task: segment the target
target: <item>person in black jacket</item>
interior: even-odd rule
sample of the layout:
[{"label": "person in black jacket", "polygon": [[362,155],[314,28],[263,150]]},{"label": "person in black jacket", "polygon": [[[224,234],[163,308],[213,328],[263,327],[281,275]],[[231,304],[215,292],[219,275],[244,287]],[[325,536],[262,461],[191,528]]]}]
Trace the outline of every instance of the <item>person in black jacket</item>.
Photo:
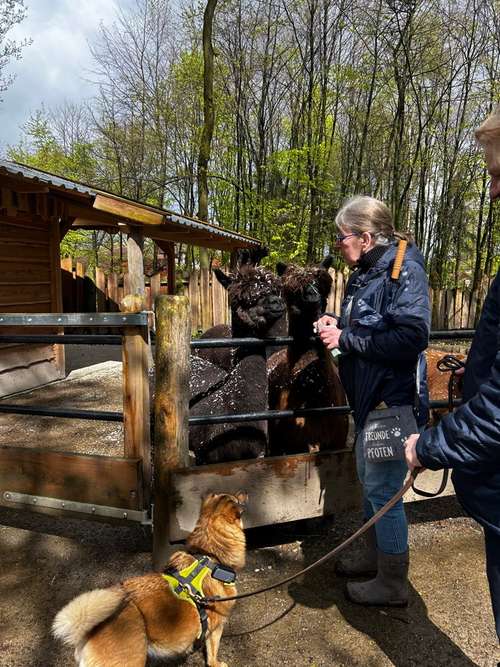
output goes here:
[{"label": "person in black jacket", "polygon": [[[452,413],[444,417],[436,427],[426,431],[421,435],[412,435],[406,442],[406,457],[409,469],[423,466],[430,469],[453,468],[452,477],[457,497],[465,510],[483,526],[485,536],[486,564],[497,634],[500,640],[500,270],[489,289],[466,364],[463,391],[463,404]],[[500,198],[500,107],[481,126],[476,132],[476,138],[484,148],[487,167],[491,177],[490,196],[492,200]]]},{"label": "person in black jacket", "polygon": [[[369,412],[381,404],[388,407],[414,405],[417,361],[428,344],[430,317],[428,286],[423,257],[414,244],[408,245],[398,280],[390,278],[398,245],[390,211],[384,203],[370,197],[358,196],[348,201],[337,215],[337,245],[347,263],[356,268],[348,282],[339,320],[326,314],[316,323],[320,336],[327,349],[339,349],[339,371],[354,417],[357,437],[363,429]],[[347,582],[347,594],[350,599],[358,604],[404,606],[408,600],[408,526],[403,505],[402,500],[379,520],[355,555],[337,562],[337,573],[351,575],[376,574],[375,578],[365,582]],[[363,487],[365,520],[371,518],[402,486],[407,470],[404,459],[379,462],[365,461],[361,438],[356,437],[355,450],[358,475]],[[422,426],[427,422],[427,396],[422,395],[417,423]],[[425,393],[426,386],[423,382],[421,386]]]}]

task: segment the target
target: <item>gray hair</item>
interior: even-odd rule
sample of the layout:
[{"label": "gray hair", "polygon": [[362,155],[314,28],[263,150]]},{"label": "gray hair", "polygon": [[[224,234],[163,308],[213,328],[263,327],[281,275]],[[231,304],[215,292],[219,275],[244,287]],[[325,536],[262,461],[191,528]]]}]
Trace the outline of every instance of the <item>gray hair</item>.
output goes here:
[{"label": "gray hair", "polygon": [[344,204],[336,216],[335,223],[338,229],[343,228],[360,235],[365,232],[370,233],[374,239],[376,245],[387,245],[391,243],[395,236],[403,236],[396,233],[394,228],[392,216],[388,207],[381,201],[372,197],[359,195],[351,198]]}]

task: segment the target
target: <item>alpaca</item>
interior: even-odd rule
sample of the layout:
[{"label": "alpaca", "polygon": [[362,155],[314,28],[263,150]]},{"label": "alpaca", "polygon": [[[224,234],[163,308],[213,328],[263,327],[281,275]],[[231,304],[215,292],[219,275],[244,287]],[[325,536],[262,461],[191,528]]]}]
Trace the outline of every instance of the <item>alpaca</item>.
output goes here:
[{"label": "alpaca", "polygon": [[[279,263],[276,270],[282,279],[284,296],[288,310],[289,334],[295,340],[287,349],[276,352],[268,359],[269,393],[269,408],[279,410],[346,405],[347,400],[330,353],[319,341],[316,345],[312,342],[313,324],[325,310],[332,282],[328,269],[333,259],[328,256],[319,267],[301,267]],[[273,455],[311,451],[338,449],[345,447],[348,430],[348,415],[312,416],[274,420],[269,425],[270,450]]]},{"label": "alpaca", "polygon": [[[232,315],[232,337],[267,337],[275,335],[274,327],[284,315],[286,308],[281,292],[281,282],[271,271],[245,264],[233,275],[227,275],[219,269],[214,270],[217,278],[228,291]],[[190,415],[194,416],[265,411],[268,407],[268,394],[266,368],[266,350],[240,347],[234,351],[233,364],[222,383],[218,381],[213,390],[205,390],[199,400],[192,400]],[[263,457],[267,449],[267,421],[254,421],[231,424],[215,424],[190,427],[190,446],[198,464]],[[204,359],[202,363],[209,363],[212,373],[216,367]],[[199,388],[192,387],[192,396]]]},{"label": "alpaca", "polygon": [[[196,351],[196,356],[218,366],[227,372],[231,370],[235,362],[235,348],[201,348]],[[235,267],[236,273],[243,267],[254,267],[258,266],[261,260],[268,255],[268,249],[264,246],[261,247],[248,249],[240,249],[237,254]],[[201,334],[201,339],[211,339],[230,338],[235,336],[232,332],[232,327],[227,324],[219,324],[211,327]],[[221,281],[220,274],[225,275],[219,269],[215,269],[214,274],[224,286],[224,277]],[[276,333],[273,335],[280,335],[282,334]],[[285,331],[285,325],[282,330]]]}]

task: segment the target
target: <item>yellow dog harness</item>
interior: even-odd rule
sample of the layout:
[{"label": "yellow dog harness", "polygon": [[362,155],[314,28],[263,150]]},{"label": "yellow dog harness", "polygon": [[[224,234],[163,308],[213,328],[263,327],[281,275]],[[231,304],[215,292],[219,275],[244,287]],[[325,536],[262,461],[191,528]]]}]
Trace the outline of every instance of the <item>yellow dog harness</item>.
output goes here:
[{"label": "yellow dog harness", "polygon": [[200,617],[201,629],[197,639],[201,642],[205,637],[208,626],[208,619],[204,602],[205,596],[203,590],[203,582],[208,574],[227,585],[235,586],[234,582],[236,577],[234,571],[226,566],[222,566],[215,562],[207,556],[203,556],[198,559],[182,570],[178,571],[173,568],[169,568],[162,576],[169,585],[173,593],[180,599],[192,604],[197,610]]}]

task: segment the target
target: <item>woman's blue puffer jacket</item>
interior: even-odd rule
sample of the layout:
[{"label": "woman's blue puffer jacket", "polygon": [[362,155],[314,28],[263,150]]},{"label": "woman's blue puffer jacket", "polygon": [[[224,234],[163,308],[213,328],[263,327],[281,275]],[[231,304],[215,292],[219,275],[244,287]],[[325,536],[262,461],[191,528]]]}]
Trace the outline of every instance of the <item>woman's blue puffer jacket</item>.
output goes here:
[{"label": "woman's blue puffer jacket", "polygon": [[[413,405],[415,401],[415,373],[417,360],[428,344],[430,325],[430,309],[427,278],[422,255],[415,245],[408,245],[399,279],[395,282],[390,276],[395,257],[397,245],[393,243],[367,272],[355,271],[348,283],[338,326],[343,330],[338,344],[342,354],[339,359],[340,376],[353,411],[357,431],[362,428],[369,412],[383,401],[389,407],[401,405]],[[420,383],[420,406],[417,422],[424,425],[428,417],[428,394],[425,380]],[[421,366],[421,377],[425,377],[425,361]]]},{"label": "woman's blue puffer jacket", "polygon": [[465,510],[480,523],[500,535],[500,270],[488,293],[467,361],[464,379],[463,404],[452,413],[444,417],[436,427],[428,430],[419,439],[416,450],[418,458],[424,467],[431,469],[454,468],[452,477],[457,495]]}]

